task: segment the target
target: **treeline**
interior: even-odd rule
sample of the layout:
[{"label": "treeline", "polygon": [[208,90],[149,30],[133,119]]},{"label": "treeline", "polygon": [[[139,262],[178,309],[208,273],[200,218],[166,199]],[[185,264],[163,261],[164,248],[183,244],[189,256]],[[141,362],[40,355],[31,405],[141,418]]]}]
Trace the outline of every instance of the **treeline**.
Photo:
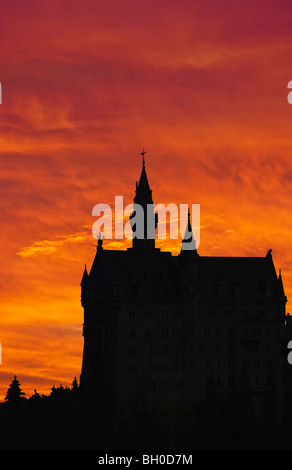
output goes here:
[{"label": "treeline", "polygon": [[83,391],[75,377],[70,387],[53,386],[48,395],[41,395],[36,391],[27,399],[21,389],[21,384],[15,376],[8,388],[4,402],[0,404],[0,450],[22,449],[39,450],[118,450],[229,450],[290,450],[292,446],[290,426],[292,419],[292,410],[285,412],[286,421],[283,429],[278,429],[269,413],[273,414],[273,396],[267,402],[267,411],[264,420],[260,421],[256,418],[248,396],[244,394],[229,396],[218,395],[215,389],[210,389],[204,400],[198,405],[186,410],[179,407],[169,408],[158,406],[147,409],[135,409],[132,396],[128,398],[133,410],[121,413],[117,416],[113,412],[110,393],[99,390]]},{"label": "treeline", "polygon": [[15,375],[8,389],[3,403],[0,403],[0,449],[29,449],[33,450],[60,449],[94,449],[103,444],[107,435],[107,407],[99,400],[95,401],[90,394],[82,393],[76,377],[72,382],[71,387],[53,386],[49,394],[40,394],[35,390],[31,397],[27,398],[21,389],[21,385]]}]

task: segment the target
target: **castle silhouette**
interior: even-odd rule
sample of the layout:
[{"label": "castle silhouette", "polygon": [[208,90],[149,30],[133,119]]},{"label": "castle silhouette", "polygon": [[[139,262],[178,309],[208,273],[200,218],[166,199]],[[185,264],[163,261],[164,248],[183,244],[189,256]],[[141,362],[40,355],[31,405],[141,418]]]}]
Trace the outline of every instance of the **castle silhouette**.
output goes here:
[{"label": "castle silhouette", "polygon": [[[98,240],[96,252],[89,274],[85,266],[81,284],[81,303],[84,309],[84,322],[83,326],[84,346],[80,385],[84,389],[104,389],[110,394],[114,404],[119,409],[126,409],[135,403],[143,407],[157,405],[176,405],[189,407],[205,398],[211,386],[221,393],[233,393],[240,390],[248,393],[259,415],[266,412],[266,403],[273,403],[275,417],[282,416],[286,366],[285,343],[287,336],[286,298],[280,273],[276,272],[270,249],[264,257],[226,257],[200,256],[195,246],[185,251],[183,246],[191,241],[183,238],[180,254],[176,256],[155,247],[155,239],[141,239],[133,238],[132,247],[126,250],[105,250],[102,241]],[[142,170],[133,201],[147,210],[147,204],[153,204],[152,194],[147,177],[143,154]],[[189,216],[187,231],[193,233]],[[159,222],[156,217],[155,228]]]}]

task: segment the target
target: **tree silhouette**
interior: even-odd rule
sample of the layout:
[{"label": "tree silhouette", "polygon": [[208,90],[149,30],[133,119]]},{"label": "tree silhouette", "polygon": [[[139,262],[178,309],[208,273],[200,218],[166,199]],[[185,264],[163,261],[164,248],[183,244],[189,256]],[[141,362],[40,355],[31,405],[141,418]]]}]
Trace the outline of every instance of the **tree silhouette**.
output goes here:
[{"label": "tree silhouette", "polygon": [[18,403],[25,394],[21,389],[20,387],[20,383],[17,379],[16,375],[15,374],[14,378],[10,384],[5,397],[5,401],[8,403]]},{"label": "tree silhouette", "polygon": [[76,378],[76,376],[75,376],[73,381],[72,382],[72,390],[77,390],[79,387],[78,382]]}]

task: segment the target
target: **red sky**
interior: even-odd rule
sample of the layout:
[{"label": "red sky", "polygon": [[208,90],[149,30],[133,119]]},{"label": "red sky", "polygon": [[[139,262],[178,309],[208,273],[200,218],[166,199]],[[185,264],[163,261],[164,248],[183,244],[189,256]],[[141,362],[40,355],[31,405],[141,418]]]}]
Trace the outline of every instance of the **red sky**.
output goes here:
[{"label": "red sky", "polygon": [[[289,306],[292,295],[291,209],[292,201],[292,107],[287,100],[287,84],[292,78],[292,2],[287,0],[230,1],[158,0],[85,0],[81,2],[65,0],[11,0],[1,5],[0,28],[0,81],[2,85],[2,102],[0,106],[1,280],[0,340],[2,347],[2,363],[0,367],[0,401],[3,397],[15,373],[28,397],[36,387],[38,393],[49,393],[52,385],[70,386],[75,374],[79,380],[83,345],[82,330],[83,314],[80,302],[80,282],[85,262],[90,268],[95,252],[95,240],[91,235],[93,205],[101,202],[112,204],[116,195],[123,195],[125,205],[132,202],[141,167],[140,151],[145,147],[147,171],[155,203],[201,204],[201,232],[199,254],[214,256],[264,256],[271,247],[276,268],[281,269]],[[163,248],[178,252],[180,243],[164,243]],[[105,247],[118,247],[105,241]]]}]

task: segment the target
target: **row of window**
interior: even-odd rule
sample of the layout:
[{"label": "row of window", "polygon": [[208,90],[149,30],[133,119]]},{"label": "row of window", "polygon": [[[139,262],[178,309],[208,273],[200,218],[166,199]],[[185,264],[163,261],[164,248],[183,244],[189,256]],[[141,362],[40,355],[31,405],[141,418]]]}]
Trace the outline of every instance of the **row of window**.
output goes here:
[{"label": "row of window", "polygon": [[[243,337],[258,338],[262,336],[267,337],[271,336],[273,330],[274,329],[269,326],[261,327],[263,328],[257,327],[250,327],[246,326],[239,330],[239,335],[240,333]],[[221,335],[225,337],[225,331],[227,336],[231,337],[234,336],[234,328],[230,328],[224,329],[223,335],[222,334],[222,330],[220,327],[214,328],[206,327],[203,332],[205,337],[213,336],[220,337]],[[192,331],[191,328],[190,331]]]},{"label": "row of window", "polygon": [[[162,338],[166,338],[170,336],[175,337],[180,337],[181,335],[181,329],[179,328],[175,328],[170,331],[168,328],[165,328],[161,330],[161,336]],[[144,331],[144,337],[147,338],[151,337],[153,333],[153,332],[150,328],[146,328]],[[129,337],[132,338],[136,338],[136,329],[131,328],[129,332]],[[139,336],[137,336],[137,337],[141,337]]]},{"label": "row of window", "polygon": [[[241,370],[249,371],[256,370],[258,371],[263,370],[270,370],[272,365],[268,362],[263,363],[258,360],[254,361],[255,362],[243,361],[241,364]],[[160,370],[160,372],[178,372],[182,369],[180,364],[162,364],[159,369],[157,362],[150,365],[150,370],[154,373]],[[207,361],[205,364],[205,371],[212,371],[216,370],[226,369],[230,371],[234,369],[234,362],[228,362],[227,364],[219,362],[215,363],[211,363]],[[135,375],[138,370],[137,364],[130,364],[128,367],[129,372]],[[190,363],[191,368],[193,369],[195,363],[191,362]]]},{"label": "row of window", "polygon": [[[214,384],[218,387],[222,388],[226,386],[230,388],[234,385],[234,379],[232,376],[225,378],[218,376],[214,379],[214,378],[207,377],[201,381],[201,385],[207,387]],[[272,381],[270,377],[254,377],[250,378],[248,386],[251,387],[263,387],[272,385]],[[172,388],[175,389],[182,389],[184,382],[177,380],[172,381],[162,381],[160,384],[161,390],[168,390]],[[152,390],[158,390],[159,387],[159,382],[153,380],[151,383]],[[192,379],[190,384],[194,385],[196,381]]]},{"label": "row of window", "polygon": [[[225,386],[232,387],[234,384],[234,380],[232,376],[227,379],[224,378],[220,376],[219,376],[214,380],[213,378],[207,377],[201,382],[203,386],[208,386],[215,383],[217,387],[227,387]],[[272,384],[272,379],[269,377],[251,377],[253,378],[249,378],[248,385],[248,387],[266,387],[266,386],[270,387]]]},{"label": "row of window", "polygon": [[[250,310],[246,308],[244,308],[239,311],[239,310],[236,311],[237,315],[238,315],[243,318],[249,318],[250,315],[259,319],[263,319],[266,317],[266,313],[265,309],[257,309],[256,312],[253,308],[251,312]],[[209,309],[207,313],[208,318],[216,318],[218,312],[219,314],[220,318],[223,312],[219,311],[219,312],[216,309]],[[224,312],[224,316],[227,318],[233,318],[234,316],[234,310],[232,309],[225,309]]]},{"label": "row of window", "polygon": [[[163,372],[177,372],[181,370],[181,365],[179,364],[162,364],[160,367],[160,371]],[[128,367],[128,371],[133,374],[137,374],[136,373],[138,370],[138,366],[135,364],[130,364]],[[156,363],[152,363],[150,366],[150,370],[154,373],[158,371],[158,364]]]},{"label": "row of window", "polygon": [[[263,328],[255,327],[247,327],[247,326],[241,329],[241,333],[243,337],[249,337],[258,338],[262,336],[267,337],[271,336],[272,332],[272,329],[269,325]],[[234,328],[227,328],[222,334],[222,330],[220,327],[216,328],[212,328],[206,327],[203,332],[204,336],[208,337],[211,336],[217,336],[215,337],[225,336],[232,337],[234,334]],[[168,328],[162,328],[161,333],[161,338],[166,338],[170,336],[175,337],[181,337],[181,328],[174,328],[171,330]],[[148,338],[152,336],[152,331],[149,327],[144,330],[144,337]],[[136,338],[136,329],[131,328],[129,332],[130,338]],[[190,325],[189,330],[189,334],[195,334],[195,327]]]},{"label": "row of window", "polygon": [[[176,356],[180,355],[180,347],[176,345],[172,347],[166,346],[162,346],[161,351],[161,356],[164,357],[168,357],[169,355]],[[154,357],[158,356],[158,352],[159,350],[157,346],[151,346],[148,351],[150,356]],[[131,347],[128,351],[128,355],[131,357],[136,357],[137,355],[137,350],[135,347]]]},{"label": "row of window", "polygon": [[[162,357],[176,356],[180,355],[181,351],[180,347],[177,345],[172,346],[168,345],[164,345],[160,348],[154,345],[149,348],[148,352],[150,356],[155,357],[159,356],[159,350],[161,358]],[[212,353],[215,352],[218,354],[225,353],[229,354],[233,354],[235,349],[233,343],[222,344],[221,342],[216,344],[212,345]],[[257,344],[248,344],[250,343],[241,345],[239,351],[247,354],[251,354],[260,353]],[[265,343],[261,351],[263,353],[271,353],[272,349],[270,343]],[[204,344],[200,344],[198,347],[198,352],[205,354],[207,349],[210,353],[210,348]],[[137,353],[136,347],[130,347],[127,354],[131,357],[136,357]],[[195,350],[194,345],[190,345],[190,350],[193,351]]]},{"label": "row of window", "polygon": [[[161,384],[161,389],[164,390],[169,390],[170,388],[177,389],[182,389],[183,383],[182,381],[175,381],[171,382],[167,381],[163,381]],[[151,386],[152,386],[152,390],[157,390],[159,385],[156,381],[152,381]]]},{"label": "row of window", "polygon": [[[261,369],[267,370],[271,369],[271,363],[266,361],[264,362],[257,360],[254,361],[243,361],[241,364],[241,370],[250,371],[253,369],[256,370],[263,370]],[[216,367],[219,371],[223,365],[223,369],[227,367],[225,363],[217,362],[216,364],[213,362],[211,363],[207,361],[205,364],[205,370],[207,371],[214,370]],[[234,368],[234,363],[232,362],[228,362],[227,366],[228,370],[233,370]],[[193,367],[193,362],[191,362],[191,367]]]},{"label": "row of window", "polygon": [[[238,311],[237,309],[236,313],[242,318],[249,318],[250,316],[254,318],[263,319],[266,317],[266,309],[259,309],[250,311],[249,309],[245,308]],[[176,318],[178,319],[181,318],[181,311],[177,310],[170,312],[168,310],[164,310],[161,312],[161,316],[163,319]],[[218,311],[215,309],[208,309],[207,314],[207,318],[215,318],[219,315],[221,318],[223,311]],[[224,309],[224,315],[227,318],[234,318],[234,309]],[[151,310],[145,310],[141,317],[147,318],[151,318],[158,314],[150,311]],[[129,310],[129,318],[135,318],[138,316],[138,312],[135,310]]]},{"label": "row of window", "polygon": [[[167,310],[163,310],[161,313],[161,317],[164,319],[169,319],[172,315],[172,318],[176,318],[177,319],[181,318],[181,311],[177,310],[172,311],[174,312],[170,312]],[[152,318],[152,317],[154,313],[149,310],[145,310],[142,316],[145,318]],[[134,319],[132,318],[136,318],[138,316],[138,312],[135,310],[130,310],[129,313],[129,318]],[[156,317],[156,312],[155,315]]]}]

